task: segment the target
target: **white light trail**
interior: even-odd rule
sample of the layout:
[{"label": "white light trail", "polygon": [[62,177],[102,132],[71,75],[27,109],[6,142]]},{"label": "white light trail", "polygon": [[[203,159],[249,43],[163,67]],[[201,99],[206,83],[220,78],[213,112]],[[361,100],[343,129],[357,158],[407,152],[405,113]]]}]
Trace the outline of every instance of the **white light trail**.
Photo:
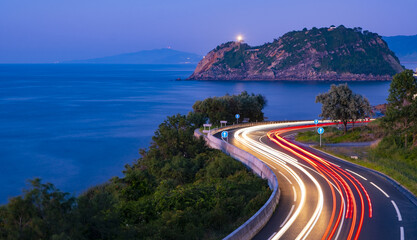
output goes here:
[{"label": "white light trail", "polygon": [[[313,229],[319,218],[323,208],[323,192],[317,180],[307,171],[297,163],[297,160],[268,146],[259,143],[251,139],[247,136],[250,132],[257,131],[263,128],[280,127],[292,125],[298,125],[312,122],[299,122],[295,123],[276,124],[265,126],[257,126],[241,129],[235,132],[234,136],[236,140],[269,159],[282,166],[296,181],[300,188],[301,195],[300,198],[300,203],[295,212],[275,235],[272,239],[275,240],[280,238],[294,222],[300,213],[304,206],[306,198],[306,188],[301,178],[288,166],[282,163],[287,163],[303,172],[315,185],[318,193],[317,205],[309,221],[295,239],[306,239],[309,234]],[[241,134],[244,137],[240,137]]]},{"label": "white light trail", "polygon": [[294,202],[296,202],[297,196],[296,191],[294,186],[292,186],[294,194]]}]

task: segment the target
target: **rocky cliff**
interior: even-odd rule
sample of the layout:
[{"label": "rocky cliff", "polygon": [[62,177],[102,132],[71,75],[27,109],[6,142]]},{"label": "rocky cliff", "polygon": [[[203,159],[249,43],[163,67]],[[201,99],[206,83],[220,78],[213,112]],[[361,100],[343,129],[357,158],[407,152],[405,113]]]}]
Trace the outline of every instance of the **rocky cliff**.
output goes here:
[{"label": "rocky cliff", "polygon": [[403,69],[394,53],[389,49],[385,41],[377,34],[357,28],[352,29],[341,26],[337,27],[305,29],[301,31],[295,31],[287,33],[278,39],[260,46],[252,47],[242,42],[230,42],[222,44],[211,51],[202,59],[189,79],[200,80],[317,80],[353,81],[358,80],[391,80],[393,74],[403,71]]}]

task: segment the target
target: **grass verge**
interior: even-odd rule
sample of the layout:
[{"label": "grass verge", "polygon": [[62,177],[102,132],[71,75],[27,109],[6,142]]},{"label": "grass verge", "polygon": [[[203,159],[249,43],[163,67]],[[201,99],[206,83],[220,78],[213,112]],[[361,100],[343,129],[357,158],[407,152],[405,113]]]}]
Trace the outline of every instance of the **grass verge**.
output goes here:
[{"label": "grass verge", "polygon": [[[321,148],[317,147],[316,148],[351,162],[383,173],[389,176],[401,184],[417,196],[417,148],[405,149],[397,145],[399,140],[393,136],[386,137],[375,147],[327,147],[325,146]],[[358,159],[352,159],[351,156],[358,156]]]},{"label": "grass verge", "polygon": [[[352,142],[364,142],[373,141],[384,136],[384,132],[379,125],[377,120],[366,125],[355,127],[347,131],[347,133],[344,133],[342,124],[336,127],[334,126],[328,127],[324,127],[325,132],[322,136],[322,142],[331,144],[335,143]],[[320,141],[320,137],[316,130],[315,130],[298,133],[295,140],[300,142],[317,143]]]}]

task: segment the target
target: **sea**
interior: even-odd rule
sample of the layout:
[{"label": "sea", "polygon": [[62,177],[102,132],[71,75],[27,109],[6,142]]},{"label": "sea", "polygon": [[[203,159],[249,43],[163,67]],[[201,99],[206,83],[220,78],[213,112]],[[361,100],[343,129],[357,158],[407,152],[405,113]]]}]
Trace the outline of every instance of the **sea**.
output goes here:
[{"label": "sea", "polygon": [[[178,113],[187,115],[195,101],[227,94],[238,94],[245,91],[266,96],[267,104],[264,110],[265,115],[270,120],[304,120],[317,118],[321,111],[321,105],[315,102],[315,96],[328,90],[331,84],[340,84],[336,82],[238,81],[184,81],[193,71],[196,65],[137,65],[53,64],[1,64],[0,72],[0,204],[7,203],[9,198],[20,195],[27,186],[29,179],[40,178],[45,182],[50,182],[63,191],[78,195],[95,185],[104,183],[115,176],[121,176],[125,165],[131,164],[139,158],[138,149],[147,148],[156,129],[167,117]],[[386,102],[390,82],[353,82],[348,83],[352,90],[367,97],[372,105],[380,104]]]}]

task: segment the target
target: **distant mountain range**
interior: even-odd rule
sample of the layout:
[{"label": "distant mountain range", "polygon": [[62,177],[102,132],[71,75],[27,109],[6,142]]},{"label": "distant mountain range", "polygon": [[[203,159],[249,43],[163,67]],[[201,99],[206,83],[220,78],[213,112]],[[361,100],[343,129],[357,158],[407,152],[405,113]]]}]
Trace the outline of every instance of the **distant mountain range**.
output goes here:
[{"label": "distant mountain range", "polygon": [[[199,61],[203,59],[203,56],[193,53],[179,51],[168,48],[163,48],[161,49],[147,50],[123,54],[98,58],[79,60],[65,61],[61,63],[76,63],[99,64],[198,64]],[[400,60],[401,64],[414,69],[417,65],[417,34],[412,36],[397,36],[381,37],[388,45],[388,46]]]},{"label": "distant mountain range", "polygon": [[314,80],[350,81],[371,80],[391,80],[393,75],[404,70],[399,60],[383,39],[378,34],[367,31],[362,31],[362,28],[347,28],[342,25],[338,27],[304,29],[300,31],[288,32],[278,39],[260,46],[250,46],[242,41],[228,42],[220,45],[211,51],[202,59],[189,79],[200,80],[288,80],[293,81]]},{"label": "distant mountain range", "polygon": [[396,55],[400,60],[401,64],[406,65],[408,64],[406,63],[415,63],[416,66],[417,64],[417,35],[412,35],[414,36],[399,36],[383,37],[383,38],[387,43],[390,48]]},{"label": "distant mountain range", "polygon": [[121,54],[117,55],[98,58],[91,59],[81,60],[66,61],[61,63],[76,63],[99,64],[197,64],[203,57],[197,54],[179,51],[167,48],[163,48],[161,49],[147,50],[131,53]]}]

